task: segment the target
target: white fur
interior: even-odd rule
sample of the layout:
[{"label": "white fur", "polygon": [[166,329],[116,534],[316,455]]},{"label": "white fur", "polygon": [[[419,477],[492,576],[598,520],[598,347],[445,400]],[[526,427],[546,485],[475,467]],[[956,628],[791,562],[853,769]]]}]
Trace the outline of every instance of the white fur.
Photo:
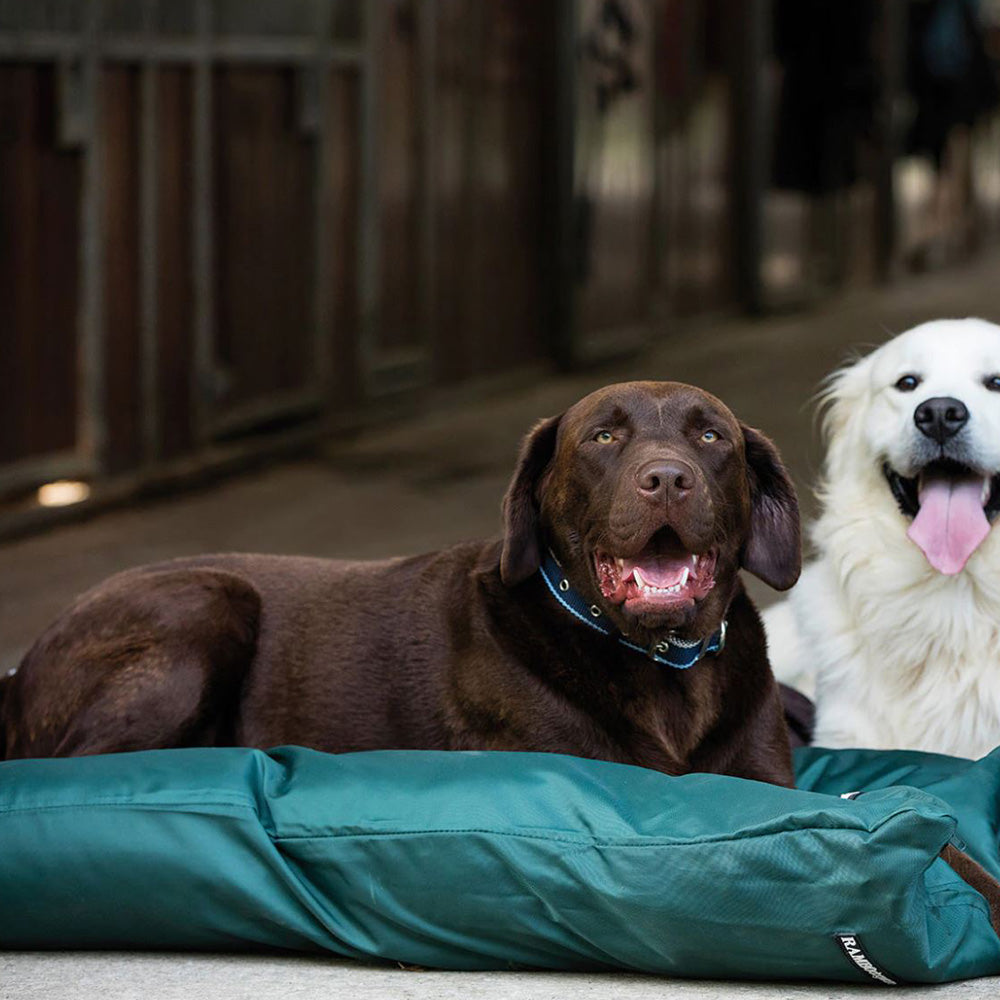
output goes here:
[{"label": "white fur", "polygon": [[[824,426],[827,448],[821,498],[823,512],[810,532],[819,558],[808,566],[789,597],[764,614],[771,660],[778,678],[814,696],[817,704],[816,744],[833,747],[852,746],[917,749],[976,758],[1000,745],[1000,518],[961,572],[949,577],[934,570],[906,533],[911,522],[899,510],[880,468],[886,459],[901,475],[913,475],[913,452],[924,444],[912,418],[915,407],[926,398],[948,395],[964,402],[971,416],[962,434],[970,461],[987,473],[1000,471],[1000,394],[984,388],[983,378],[1000,372],[1000,327],[980,319],[931,321],[893,339],[864,358],[834,374],[827,387]],[[914,393],[899,392],[894,383],[911,372],[924,380]]]}]

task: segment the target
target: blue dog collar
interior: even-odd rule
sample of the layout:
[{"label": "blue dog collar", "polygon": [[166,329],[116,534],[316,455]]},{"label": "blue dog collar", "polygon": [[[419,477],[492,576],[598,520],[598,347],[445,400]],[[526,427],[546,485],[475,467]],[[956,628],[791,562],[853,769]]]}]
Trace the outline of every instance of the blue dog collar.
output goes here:
[{"label": "blue dog collar", "polygon": [[628,641],[609,621],[597,605],[588,605],[582,596],[572,588],[560,565],[550,551],[545,553],[539,571],[549,590],[562,607],[584,624],[608,637],[616,638],[619,643],[641,653],[659,664],[682,670],[692,667],[706,655],[719,652],[725,647],[727,623],[724,619],[719,630],[705,640],[687,640],[672,636],[658,642],[648,649]]}]

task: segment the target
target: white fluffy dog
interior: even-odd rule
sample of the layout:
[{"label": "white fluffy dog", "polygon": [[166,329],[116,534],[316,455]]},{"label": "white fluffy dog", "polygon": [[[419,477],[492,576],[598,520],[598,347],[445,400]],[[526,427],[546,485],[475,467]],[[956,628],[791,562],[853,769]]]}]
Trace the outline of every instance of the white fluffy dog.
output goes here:
[{"label": "white fluffy dog", "polygon": [[764,614],[771,660],[778,678],[816,697],[817,715],[814,742],[819,745],[917,749],[979,758],[1000,744],[1000,530],[991,530],[1000,506],[1000,326],[977,319],[931,321],[902,334],[832,376],[825,392],[826,461],[820,496],[823,512],[811,531],[819,558],[807,567],[790,597]]}]

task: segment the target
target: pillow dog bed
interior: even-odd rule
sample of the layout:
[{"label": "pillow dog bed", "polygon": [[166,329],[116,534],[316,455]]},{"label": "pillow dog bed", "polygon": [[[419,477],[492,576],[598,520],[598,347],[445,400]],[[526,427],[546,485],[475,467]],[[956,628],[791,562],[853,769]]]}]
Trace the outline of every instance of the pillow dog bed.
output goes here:
[{"label": "pillow dog bed", "polygon": [[159,751],[68,759],[10,761],[0,764],[0,948],[295,949],[445,968],[627,969],[682,976],[930,983],[1000,973],[1000,946],[985,899],[938,855],[950,844],[968,851],[990,874],[999,875],[1000,751],[978,762],[914,753],[806,750],[797,757],[802,788],[794,790],[718,775],[669,776],[630,766],[546,754],[391,751],[332,756],[299,748]]}]

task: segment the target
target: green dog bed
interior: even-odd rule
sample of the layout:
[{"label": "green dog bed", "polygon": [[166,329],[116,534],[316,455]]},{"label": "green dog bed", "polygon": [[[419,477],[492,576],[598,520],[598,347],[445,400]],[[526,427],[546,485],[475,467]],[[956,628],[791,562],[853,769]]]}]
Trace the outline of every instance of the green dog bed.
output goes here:
[{"label": "green dog bed", "polygon": [[827,979],[861,982],[936,982],[1000,973],[1000,947],[985,900],[938,856],[949,842],[966,851],[993,875],[1000,875],[1000,751],[978,762],[913,753],[801,750],[798,791],[713,774],[672,777],[633,767],[548,754],[383,752],[331,756],[294,747],[266,752],[244,749],[183,750],[0,763],[0,948],[293,949],[451,969],[623,969],[696,977]]}]

